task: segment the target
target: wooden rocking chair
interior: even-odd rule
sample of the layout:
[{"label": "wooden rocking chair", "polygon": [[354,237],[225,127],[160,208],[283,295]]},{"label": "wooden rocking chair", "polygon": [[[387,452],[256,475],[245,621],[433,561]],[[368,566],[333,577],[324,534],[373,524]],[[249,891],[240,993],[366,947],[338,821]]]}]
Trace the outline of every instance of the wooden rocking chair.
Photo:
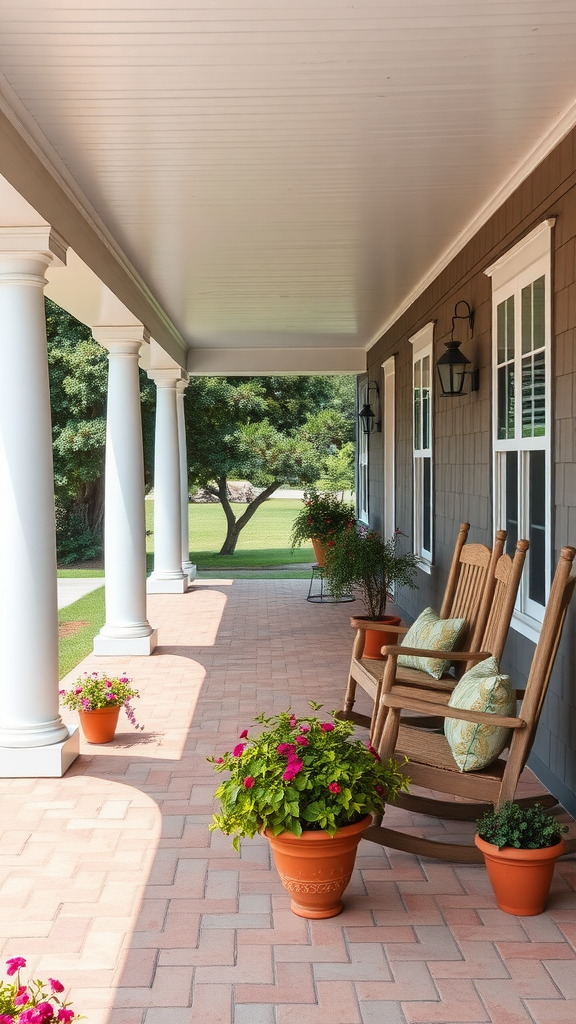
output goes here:
[{"label": "wooden rocking chair", "polygon": [[[465,544],[471,524],[461,523],[439,618],[465,617],[468,626],[464,649],[477,651],[479,639],[483,638],[493,599],[496,582],[495,567],[502,554],[507,533],[501,530],[497,532],[493,550],[479,543]],[[338,716],[369,728],[375,716],[361,715],[353,711],[357,686],[361,686],[373,700],[376,709],[378,704],[385,662],[362,658],[366,627],[390,634],[404,635],[409,627],[367,622],[353,617],[350,623],[358,629],[354,643],[343,709]]]},{"label": "wooden rocking chair", "polygon": [[[414,784],[467,800],[446,801],[402,793],[396,804],[412,811],[446,819],[473,820],[492,807],[497,807],[514,798],[519,778],[530,753],[562,632],[567,610],[576,582],[576,576],[570,576],[576,548],[563,547],[555,574],[538,643],[533,658],[526,689],[516,691],[521,706],[516,718],[447,707],[449,692],[431,690],[425,693],[397,682],[396,659],[405,649],[399,646],[385,648],[387,657],[380,703],[387,713],[379,749],[382,757],[408,758],[409,762],[404,770]],[[481,770],[462,773],[456,764],[445,736],[401,722],[401,710],[511,728],[512,732],[508,759],[500,758]],[[482,858],[475,846],[440,842],[384,827],[376,821],[363,835],[368,839],[382,845],[405,851],[457,862],[480,862]],[[553,796],[548,795],[538,801],[549,807],[558,803]],[[567,839],[567,851],[576,850],[576,836]],[[522,804],[534,803],[534,797],[517,801]]]}]

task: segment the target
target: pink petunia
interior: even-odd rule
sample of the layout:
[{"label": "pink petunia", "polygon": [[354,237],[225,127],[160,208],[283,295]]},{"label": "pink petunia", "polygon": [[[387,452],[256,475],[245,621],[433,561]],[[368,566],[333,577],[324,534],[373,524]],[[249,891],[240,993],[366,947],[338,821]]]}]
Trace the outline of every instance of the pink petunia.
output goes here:
[{"label": "pink petunia", "polygon": [[106,687],[109,688],[113,687],[112,686],[112,682],[111,681],[107,681],[106,683]]},{"label": "pink petunia", "polygon": [[300,726],[300,731],[301,733],[305,733],[309,732],[311,728],[309,724],[305,723]]},{"label": "pink petunia", "polygon": [[81,694],[83,692],[83,688],[79,687],[81,688],[76,688],[74,692],[77,695]]},{"label": "pink petunia", "polygon": [[334,730],[334,725],[331,723],[326,723],[321,723],[320,727],[322,731],[326,732],[330,732]]},{"label": "pink petunia", "polygon": [[254,782],[255,782],[254,778],[250,776],[247,776],[244,780],[244,786],[246,789],[250,789],[254,786]]},{"label": "pink petunia", "polygon": [[52,992],[56,993],[60,993],[64,991],[64,985],[59,981],[55,979],[49,978],[48,980],[51,987]]},{"label": "pink petunia", "polygon": [[7,960],[6,962],[7,966],[7,970],[6,972],[8,976],[12,976],[20,969],[26,966],[26,960],[22,957],[15,957]]},{"label": "pink petunia", "polygon": [[297,724],[297,720],[295,716],[293,714],[289,720],[289,724],[290,728],[295,728]]},{"label": "pink petunia", "polygon": [[382,796],[384,795],[384,791],[382,786],[380,783],[376,783],[375,787],[375,791],[379,794],[378,795]]},{"label": "pink petunia", "polygon": [[298,758],[294,756],[290,756],[288,760],[288,764],[287,766],[288,770],[292,771],[294,775],[298,773],[302,770],[303,766],[303,762]]},{"label": "pink petunia", "polygon": [[45,1021],[49,1021],[53,1019],[54,1011],[55,1007],[49,1002],[45,1001],[37,1004],[36,1008],[39,1018],[41,1022]]},{"label": "pink petunia", "polygon": [[335,782],[333,782],[329,784],[328,788],[331,793],[336,794],[340,792],[341,792],[341,787]]},{"label": "pink petunia", "polygon": [[14,1006],[22,1006],[29,1002],[30,998],[28,991],[26,986],[21,986],[18,990],[16,997],[14,999]]},{"label": "pink petunia", "polygon": [[306,746],[310,745],[308,740],[305,736],[300,735],[296,737],[296,743],[300,746]]},{"label": "pink petunia", "polygon": [[57,1019],[64,1024],[68,1024],[75,1017],[74,1011],[64,1007],[59,1009]]},{"label": "pink petunia", "polygon": [[248,730],[246,729],[242,731],[239,736],[240,739],[244,739],[248,737]]},{"label": "pink petunia", "polygon": [[287,767],[282,776],[283,780],[289,782],[293,780],[295,776],[296,772],[291,769],[291,767]]},{"label": "pink petunia", "polygon": [[246,745],[246,744],[242,743],[236,745],[233,750],[233,756],[236,757],[240,757],[243,753],[245,749]]},{"label": "pink petunia", "polygon": [[380,762],[381,760],[380,756],[376,749],[372,746],[370,742],[368,740],[367,744],[367,748],[369,752],[373,755],[376,760],[376,761]]},{"label": "pink petunia", "polygon": [[295,744],[283,743],[278,745],[277,749],[277,753],[282,756],[290,756],[294,754],[295,748]]},{"label": "pink petunia", "polygon": [[219,764],[223,764],[224,762],[224,758],[220,757],[215,759],[214,763]]},{"label": "pink petunia", "polygon": [[11,1016],[4,1014],[0,1014],[0,1024],[13,1024],[13,1019]]}]

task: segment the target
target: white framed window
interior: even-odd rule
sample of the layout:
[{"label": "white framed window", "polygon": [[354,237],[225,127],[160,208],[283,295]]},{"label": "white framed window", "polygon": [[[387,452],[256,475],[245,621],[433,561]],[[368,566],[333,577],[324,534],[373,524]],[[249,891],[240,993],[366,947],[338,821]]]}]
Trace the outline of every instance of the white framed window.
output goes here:
[{"label": "white framed window", "polygon": [[384,537],[389,539],[394,533],[396,528],[395,475],[396,437],[395,388],[395,371],[396,357],[392,356],[382,364],[384,379],[383,437],[384,463]]},{"label": "white framed window", "polygon": [[[368,453],[369,449],[368,442],[369,435],[365,433],[357,416],[358,460],[357,503],[357,510],[358,518],[363,522],[368,523]],[[358,408],[362,409],[368,402],[368,380],[366,379],[358,386]]]},{"label": "white framed window", "polygon": [[433,559],[433,344],[434,323],[430,322],[415,335],[409,339],[412,345],[413,367],[413,495],[414,521],[414,551],[422,560],[421,567],[429,572]]},{"label": "white framed window", "polygon": [[527,538],[530,544],[512,623],[513,627],[533,640],[537,640],[550,587],[552,551],[551,439],[552,425],[551,387],[551,236],[554,219],[549,219],[540,225],[516,246],[484,272],[492,278],[493,290],[493,405],[494,529],[507,529],[506,551],[513,555],[518,537]]}]

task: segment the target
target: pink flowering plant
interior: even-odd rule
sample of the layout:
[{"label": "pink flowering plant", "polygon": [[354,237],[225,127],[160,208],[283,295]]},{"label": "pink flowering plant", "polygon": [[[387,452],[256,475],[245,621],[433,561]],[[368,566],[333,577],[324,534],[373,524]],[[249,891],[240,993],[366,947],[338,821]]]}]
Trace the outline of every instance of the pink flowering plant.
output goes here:
[{"label": "pink flowering plant", "polygon": [[354,506],[339,499],[336,494],[328,492],[320,492],[312,489],[304,492],[303,506],[296,515],[293,522],[291,536],[291,542],[292,548],[299,546],[306,540],[314,538],[330,546],[334,545],[336,535],[345,529],[355,521],[355,515]]},{"label": "pink flowering plant", "polygon": [[[273,717],[259,716],[254,720],[266,728],[257,736],[252,738],[246,728],[240,733],[239,742],[232,751],[209,759],[218,772],[230,773],[215,792],[221,804],[221,813],[215,813],[210,828],[234,836],[233,845],[238,850],[240,837],[253,837],[256,832],[270,828],[275,836],[287,830],[299,837],[304,830],[324,830],[332,837],[339,827],[354,823],[371,813],[383,813],[385,801],[392,801],[400,789],[407,789],[408,781],[393,759],[383,763],[374,747],[358,739],[350,739],[355,727],[351,722],[338,720],[332,713],[326,721],[312,715],[298,718],[289,710]],[[310,702],[313,711],[320,711],[321,705]]]},{"label": "pink flowering plant", "polygon": [[23,957],[17,956],[8,959],[6,963],[6,973],[11,980],[7,981],[0,981],[0,1024],[67,1024],[74,1020],[83,1020],[83,1016],[76,1014],[70,1007],[70,1002],[63,997],[64,985],[57,979],[49,978],[47,982],[36,979],[24,983],[21,977],[21,969],[26,966],[26,961]]},{"label": "pink flowering plant", "polygon": [[69,690],[63,689],[59,691],[62,704],[70,709],[80,711],[92,711],[110,707],[123,707],[129,720],[134,727],[141,730],[145,727],[137,723],[134,709],[130,701],[139,697],[139,691],[131,687],[132,680],[126,676],[112,677],[102,673],[94,672],[90,674],[84,673]]}]

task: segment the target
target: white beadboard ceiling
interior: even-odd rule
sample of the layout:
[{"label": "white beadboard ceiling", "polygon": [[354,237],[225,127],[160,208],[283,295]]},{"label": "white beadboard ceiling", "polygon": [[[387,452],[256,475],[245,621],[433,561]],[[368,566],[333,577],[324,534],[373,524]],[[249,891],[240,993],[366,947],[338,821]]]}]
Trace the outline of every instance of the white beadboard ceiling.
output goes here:
[{"label": "white beadboard ceiling", "polygon": [[0,7],[0,70],[120,249],[192,350],[268,349],[323,349],[364,350],[437,262],[576,99],[576,3],[572,0],[402,0],[167,0],[165,7],[151,0],[2,0]]}]

